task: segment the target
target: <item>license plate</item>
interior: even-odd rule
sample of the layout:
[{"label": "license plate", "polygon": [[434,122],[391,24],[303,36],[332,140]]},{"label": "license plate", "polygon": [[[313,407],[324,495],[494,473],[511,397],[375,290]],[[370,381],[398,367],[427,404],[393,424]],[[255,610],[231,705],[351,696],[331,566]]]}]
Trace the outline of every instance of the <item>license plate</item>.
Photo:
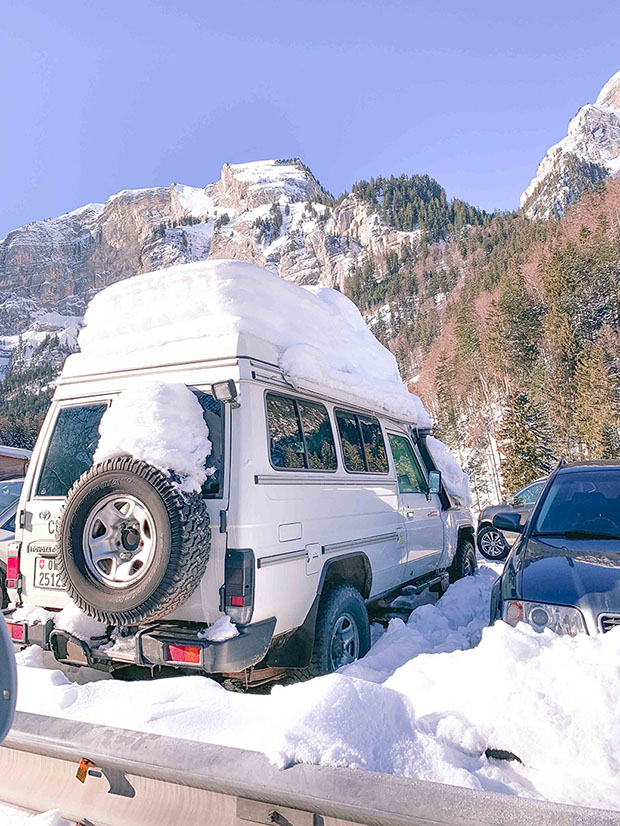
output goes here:
[{"label": "license plate", "polygon": [[42,557],[40,556],[35,558],[35,570],[34,585],[36,588],[51,589],[63,589],[60,579],[60,575],[57,568],[55,557]]}]

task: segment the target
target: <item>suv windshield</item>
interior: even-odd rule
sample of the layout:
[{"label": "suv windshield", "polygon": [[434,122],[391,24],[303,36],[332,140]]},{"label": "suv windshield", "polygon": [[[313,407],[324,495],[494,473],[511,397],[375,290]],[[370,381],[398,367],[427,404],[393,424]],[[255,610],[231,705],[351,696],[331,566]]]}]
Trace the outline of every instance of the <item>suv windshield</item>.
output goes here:
[{"label": "suv windshield", "polygon": [[620,469],[593,469],[589,468],[582,471],[570,471],[558,474],[546,496],[534,527],[533,535],[553,535],[571,538],[620,539]]}]

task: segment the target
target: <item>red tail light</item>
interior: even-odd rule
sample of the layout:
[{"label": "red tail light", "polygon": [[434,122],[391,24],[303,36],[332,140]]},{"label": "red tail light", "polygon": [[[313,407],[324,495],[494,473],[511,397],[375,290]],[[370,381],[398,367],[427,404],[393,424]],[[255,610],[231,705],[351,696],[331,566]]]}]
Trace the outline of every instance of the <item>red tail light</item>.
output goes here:
[{"label": "red tail light", "polygon": [[16,623],[7,622],[8,627],[10,636],[13,641],[20,642],[25,642],[25,631],[24,626]]},{"label": "red tail light", "polygon": [[6,576],[7,580],[16,580],[19,575],[19,557],[9,557],[7,560],[7,571]]},{"label": "red tail light", "polygon": [[201,648],[196,646],[174,645],[167,645],[167,651],[168,651],[166,659],[171,662],[183,662],[187,663],[200,664],[201,658]]}]

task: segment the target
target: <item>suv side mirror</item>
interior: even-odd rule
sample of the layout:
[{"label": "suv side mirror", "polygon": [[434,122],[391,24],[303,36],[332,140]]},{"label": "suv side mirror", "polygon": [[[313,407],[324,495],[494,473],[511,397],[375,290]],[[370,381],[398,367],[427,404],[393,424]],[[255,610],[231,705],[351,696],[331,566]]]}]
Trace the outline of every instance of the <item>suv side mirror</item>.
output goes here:
[{"label": "suv side mirror", "polygon": [[440,493],[441,489],[441,472],[437,470],[430,470],[429,473],[428,486],[428,490],[429,494],[436,494]]},{"label": "suv side mirror", "polygon": [[493,526],[498,529],[516,533],[521,533],[524,531],[520,521],[520,514],[511,512],[503,512],[495,515],[493,519]]},{"label": "suv side mirror", "polygon": [[15,659],[12,641],[9,636],[4,617],[0,614],[0,743],[5,738],[12,724],[14,715],[17,690],[17,679]]}]

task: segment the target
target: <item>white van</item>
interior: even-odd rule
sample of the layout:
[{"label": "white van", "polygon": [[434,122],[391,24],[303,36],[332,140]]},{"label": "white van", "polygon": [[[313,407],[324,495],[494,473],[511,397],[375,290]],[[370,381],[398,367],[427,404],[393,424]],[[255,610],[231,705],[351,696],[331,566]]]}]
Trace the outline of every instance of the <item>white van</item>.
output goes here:
[{"label": "white van", "polygon": [[[476,569],[471,512],[450,499],[425,443],[428,432],[373,405],[345,401],[336,390],[304,389],[280,368],[281,351],[263,338],[240,331],[214,340],[206,356],[182,363],[133,354],[132,362],[84,373],[79,363],[63,373],[34,451],[20,503],[16,540],[10,548],[6,583],[13,603],[59,611],[72,599],[83,611],[102,622],[102,634],[88,640],[48,622],[11,621],[10,629],[14,642],[51,648],[59,661],[113,671],[128,665],[190,669],[200,673],[237,675],[251,668],[255,679],[275,668],[294,669],[309,675],[328,673],[364,655],[370,646],[369,607],[408,584],[440,590]],[[120,456],[92,465],[101,419],[120,394],[146,379],[188,387],[200,402],[213,449],[206,460],[208,475],[200,493],[183,493],[174,476],[131,456]]]}]

